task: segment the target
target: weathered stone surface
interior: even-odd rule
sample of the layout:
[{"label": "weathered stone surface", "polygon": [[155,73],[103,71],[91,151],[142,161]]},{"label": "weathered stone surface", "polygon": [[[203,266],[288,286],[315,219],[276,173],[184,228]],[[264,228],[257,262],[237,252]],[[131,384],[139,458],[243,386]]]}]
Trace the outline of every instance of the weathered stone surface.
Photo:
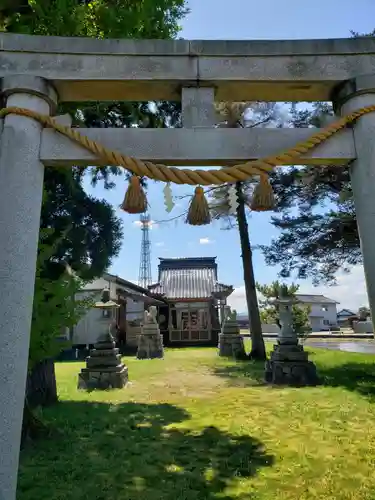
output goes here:
[{"label": "weathered stone surface", "polygon": [[[32,297],[34,292],[36,260],[43,188],[43,166],[39,159],[42,126],[31,118],[12,115],[5,116],[1,135],[0,154],[1,181],[0,186],[0,278],[1,286],[0,317],[1,360],[0,366],[0,496],[5,500],[14,500],[16,496],[17,473],[26,382],[30,326],[32,315]],[[26,81],[19,74],[19,85],[15,92],[7,92],[8,98],[2,97],[2,106],[24,108],[46,115],[50,114],[50,106],[47,100],[47,95],[43,95],[43,82],[38,78],[40,93],[36,96],[33,88],[28,89]],[[44,83],[44,89],[50,88],[49,84]],[[8,83],[3,80],[0,85],[4,86]]]},{"label": "weathered stone surface", "polygon": [[219,342],[218,346],[219,352],[219,356],[224,357],[233,357],[237,359],[242,359],[246,358],[246,354],[244,346],[243,337],[238,334],[233,334],[219,333]]},{"label": "weathered stone surface", "polygon": [[[139,129],[135,128],[117,129],[81,128],[80,132],[84,135],[108,148],[145,161],[162,162],[169,165],[198,166],[205,165],[224,166],[231,162],[239,163],[275,154],[311,137],[311,129],[227,129],[221,128],[177,129]],[[93,154],[83,147],[51,129],[44,129],[42,133],[41,152],[41,161],[48,166],[62,166],[70,164],[104,166],[106,160]],[[346,129],[336,134],[331,138],[295,160],[291,160],[290,164],[297,163],[327,165],[341,165],[356,158],[352,130]]]},{"label": "weathered stone surface", "polygon": [[237,321],[238,320],[234,320],[226,319],[222,327],[222,329],[221,333],[228,334],[239,334],[240,330],[240,327]]},{"label": "weathered stone surface", "polygon": [[104,339],[95,344],[95,348],[90,351],[90,355],[86,360],[86,368],[82,369],[78,379],[78,389],[100,389],[121,388],[125,386],[128,380],[128,369],[121,361],[121,356],[119,353],[119,349],[115,347],[112,335],[109,332]]},{"label": "weathered stone surface", "polygon": [[87,370],[83,369],[79,375],[78,385],[78,389],[100,389],[104,390],[106,389],[123,388],[127,384],[128,380],[128,369],[125,365],[121,365],[121,369],[116,371],[98,370]]},{"label": "weathered stone surface", "polygon": [[308,353],[302,350],[300,351],[296,351],[290,350],[292,351],[275,351],[271,353],[271,361],[307,361],[308,357]]},{"label": "weathered stone surface", "polygon": [[13,74],[36,75],[51,80],[59,95],[61,101],[131,100],[136,101],[163,100],[179,100],[181,87],[190,85],[194,82],[215,87],[217,101],[249,100],[256,101],[309,101],[330,100],[332,89],[341,81],[373,72],[375,58],[373,42],[370,37],[357,39],[245,41],[131,40],[99,40],[84,38],[30,36],[4,33],[0,35],[1,53],[0,78]]},{"label": "weathered stone surface", "polygon": [[[359,233],[361,237],[361,249],[363,257],[363,264],[366,281],[369,304],[373,324],[375,321],[375,263],[374,259],[375,245],[374,223],[375,209],[375,199],[374,195],[375,183],[374,169],[375,155],[375,144],[374,140],[375,126],[375,120],[374,113],[370,113],[355,121],[353,129],[357,154],[357,159],[351,164],[350,173],[352,190]],[[375,76],[370,76],[363,79],[356,79],[352,84],[354,94],[350,100],[348,87],[345,93],[346,100],[340,112],[345,115],[363,107],[374,106],[375,102]],[[366,324],[371,328],[365,330],[370,332],[374,331],[370,322]]]},{"label": "weathered stone surface", "polygon": [[90,357],[101,357],[108,356],[117,355],[120,353],[119,348],[107,349],[97,349],[95,348],[90,351]]},{"label": "weathered stone surface", "polygon": [[88,368],[92,367],[103,366],[116,366],[120,364],[121,364],[121,355],[114,355],[111,357],[107,356],[103,356],[91,357],[91,355],[87,358],[86,363]]},{"label": "weathered stone surface", "polygon": [[267,360],[265,368],[265,380],[269,383],[279,385],[302,386],[313,386],[320,383],[314,363],[308,360],[308,353],[303,350],[303,346],[296,345],[294,346],[287,346],[278,344],[274,346],[274,350],[271,354],[270,360]]},{"label": "weathered stone surface", "polygon": [[147,359],[162,358],[164,357],[163,338],[160,333],[154,333],[152,334],[148,333],[146,334],[140,334],[138,337],[138,347],[136,355],[137,359]]},{"label": "weathered stone surface", "polygon": [[121,363],[115,366],[101,366],[88,368],[84,368],[80,371],[83,372],[116,372],[121,371],[124,365]]},{"label": "weathered stone surface", "polygon": [[94,344],[94,349],[102,351],[103,350],[110,350],[112,353],[115,348],[116,348],[116,344],[115,341],[111,341],[105,340],[106,341],[101,341]]},{"label": "weathered stone surface", "polygon": [[300,352],[304,350],[302,345],[300,344],[281,344],[277,343],[279,344],[274,344],[273,348],[275,352],[276,351],[281,353],[286,352],[286,353],[293,352]]}]

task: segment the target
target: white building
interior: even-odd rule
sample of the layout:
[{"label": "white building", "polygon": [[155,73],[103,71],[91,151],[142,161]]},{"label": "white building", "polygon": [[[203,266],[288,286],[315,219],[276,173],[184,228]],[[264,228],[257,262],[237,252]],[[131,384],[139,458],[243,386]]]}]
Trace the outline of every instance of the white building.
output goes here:
[{"label": "white building", "polygon": [[326,331],[330,329],[330,327],[338,325],[337,316],[337,302],[322,295],[318,295],[296,294],[296,297],[302,305],[310,306],[311,310],[309,316],[311,328],[313,332]]},{"label": "white building", "polygon": [[120,306],[118,309],[104,311],[100,309],[92,308],[81,319],[73,329],[71,336],[74,345],[94,344],[105,331],[108,327],[108,319],[112,318],[117,324],[119,328],[119,332],[123,342],[132,346],[136,346],[136,336],[139,332],[139,326],[146,308],[151,305],[163,304],[163,303],[149,296],[149,291],[135,284],[114,275],[105,272],[103,276],[86,285],[83,290],[77,294],[77,299],[83,298],[89,296],[95,301],[100,301],[103,289],[108,288],[110,293],[110,299],[115,302]]}]

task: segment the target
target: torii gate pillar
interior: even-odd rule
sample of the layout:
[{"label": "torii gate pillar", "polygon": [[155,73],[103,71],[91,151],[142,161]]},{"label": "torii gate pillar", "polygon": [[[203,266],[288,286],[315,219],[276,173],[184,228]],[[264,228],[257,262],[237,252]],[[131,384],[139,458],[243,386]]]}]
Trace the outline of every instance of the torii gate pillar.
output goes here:
[{"label": "torii gate pillar", "polygon": [[[363,263],[370,309],[373,325],[375,329],[375,139],[375,113],[369,113],[358,119],[355,123],[353,129],[356,154],[357,158],[352,162],[350,169],[351,181],[361,248],[363,257]],[[375,75],[365,75],[346,81],[336,92],[333,99],[335,111],[345,115],[364,107],[375,105]]]},{"label": "torii gate pillar", "polygon": [[[39,159],[42,126],[31,118],[14,115],[10,115],[5,118],[1,135],[0,160],[0,281],[1,285],[0,296],[0,482],[0,500],[16,500],[17,475],[26,381],[36,264],[37,250],[42,200],[44,167]],[[48,82],[38,77],[26,76],[4,77],[0,85],[4,105],[21,107],[45,114],[50,114],[55,106],[58,97]]]}]

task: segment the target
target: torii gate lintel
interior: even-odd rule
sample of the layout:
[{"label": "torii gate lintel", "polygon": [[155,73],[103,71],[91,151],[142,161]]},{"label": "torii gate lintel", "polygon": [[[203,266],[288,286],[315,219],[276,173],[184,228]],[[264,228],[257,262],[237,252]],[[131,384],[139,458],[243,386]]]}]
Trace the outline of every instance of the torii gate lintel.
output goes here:
[{"label": "torii gate lintel", "polygon": [[[215,131],[209,130],[213,118],[212,109],[214,97],[220,100],[308,101],[333,99],[337,109],[344,113],[375,104],[375,76],[356,77],[373,71],[375,64],[375,48],[373,40],[344,40],[248,42],[126,41],[51,38],[0,34],[0,77],[4,105],[25,108],[44,114],[54,114],[58,95],[60,100],[122,100],[182,99],[184,124],[190,137],[200,131],[205,139]],[[0,420],[2,424],[0,436],[0,496],[5,500],[15,500],[20,439],[25,388],[38,236],[43,186],[43,162],[48,163],[56,152],[56,134],[30,118],[10,114],[4,120],[0,144],[0,283],[2,294],[0,302]],[[372,317],[375,318],[375,237],[374,233],[375,211],[375,113],[359,118],[352,131],[344,131],[330,151],[328,146],[314,153],[319,161],[352,161],[352,182]],[[233,136],[231,145],[222,156],[222,161],[234,161],[249,154],[245,147],[238,158],[236,150],[246,138],[243,131],[216,130],[218,138]],[[211,145],[202,146],[194,161],[217,161],[221,155],[214,156],[215,142],[211,137]],[[190,150],[175,151],[169,161],[182,163]],[[74,151],[68,161],[79,159],[82,151],[72,146]],[[186,90],[199,84],[207,90]],[[165,148],[159,144],[159,157],[165,155]],[[335,92],[337,85],[346,81],[350,82]],[[59,161],[64,161],[64,149],[59,152]],[[154,141],[161,140],[150,131]],[[89,163],[92,157],[80,158]],[[264,135],[263,144],[270,140]]]}]

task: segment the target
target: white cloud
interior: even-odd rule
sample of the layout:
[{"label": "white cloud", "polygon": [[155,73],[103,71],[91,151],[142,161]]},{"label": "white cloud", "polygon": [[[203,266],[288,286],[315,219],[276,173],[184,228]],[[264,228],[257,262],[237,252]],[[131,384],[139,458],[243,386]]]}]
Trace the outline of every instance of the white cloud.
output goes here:
[{"label": "white cloud", "polygon": [[163,242],[156,242],[155,245],[157,247],[164,247],[165,245],[165,243]]},{"label": "white cloud", "polygon": [[[154,222],[156,221],[150,220],[149,225],[149,229],[156,229],[158,226],[158,224]],[[135,220],[137,221],[133,221],[133,225],[138,226],[136,227],[140,227],[142,226],[142,222],[139,220]]]},{"label": "white cloud", "polygon": [[[359,307],[368,305],[368,301],[363,268],[362,266],[353,266],[350,273],[339,272],[336,277],[337,281],[337,285],[330,286],[322,285],[315,287],[308,282],[301,282],[298,293],[323,295],[340,303],[336,306],[338,310],[346,308],[356,311]],[[228,297],[228,304],[239,312],[246,312],[247,308],[246,304],[245,287],[241,285],[236,287],[232,295]]]},{"label": "white cloud", "polygon": [[214,242],[215,241],[211,240],[207,237],[203,238],[201,238],[199,239],[199,243],[202,245],[210,244]]},{"label": "white cloud", "polygon": [[359,266],[353,266],[350,273],[339,272],[336,276],[337,281],[337,285],[331,286],[327,286],[321,285],[317,287],[310,287],[305,283],[301,283],[299,293],[305,293],[322,294],[339,302],[338,309],[347,308],[356,310],[360,307],[368,304],[367,294],[363,267],[358,265]]},{"label": "white cloud", "polygon": [[247,310],[245,291],[245,287],[243,286],[240,286],[236,287],[233,293],[229,296],[227,301],[229,306],[233,309],[240,313],[242,312],[246,312]]}]

